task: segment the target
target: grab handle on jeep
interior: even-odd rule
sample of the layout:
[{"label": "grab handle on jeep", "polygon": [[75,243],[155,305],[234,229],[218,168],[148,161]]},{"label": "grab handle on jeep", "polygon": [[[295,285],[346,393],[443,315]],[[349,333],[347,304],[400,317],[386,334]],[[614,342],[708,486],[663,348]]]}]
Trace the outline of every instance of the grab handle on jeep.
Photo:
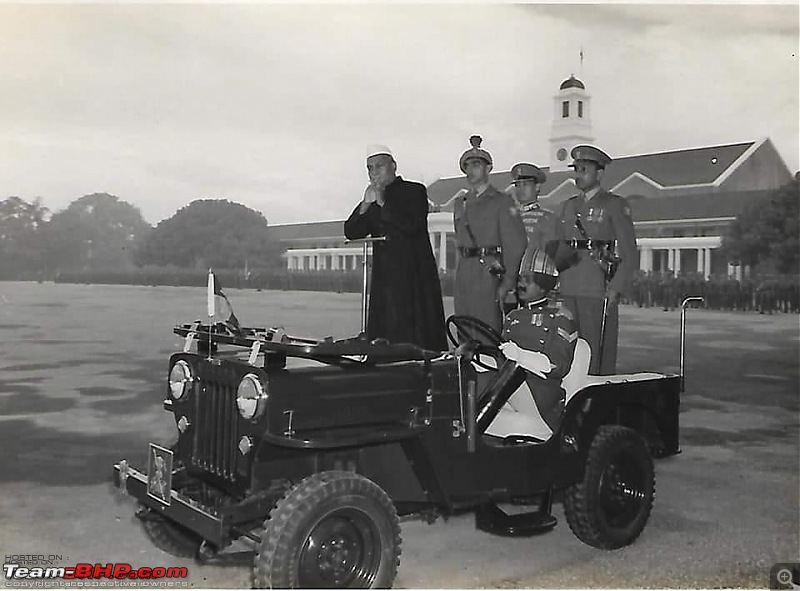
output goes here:
[{"label": "grab handle on jeep", "polygon": [[680,346],[680,391],[682,394],[685,390],[685,379],[684,375],[685,359],[685,324],[686,310],[692,302],[704,302],[704,298],[700,296],[692,296],[685,298],[681,304]]}]

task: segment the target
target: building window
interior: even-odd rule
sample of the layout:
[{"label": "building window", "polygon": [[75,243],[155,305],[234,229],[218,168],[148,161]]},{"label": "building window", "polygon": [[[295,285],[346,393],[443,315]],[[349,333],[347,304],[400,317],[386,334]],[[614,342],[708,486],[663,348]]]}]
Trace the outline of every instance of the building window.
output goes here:
[{"label": "building window", "polygon": [[569,116],[569,101],[563,101],[562,104],[562,118],[568,118]]},{"label": "building window", "polygon": [[583,117],[583,101],[578,101],[578,117],[581,118]]},{"label": "building window", "polygon": [[310,257],[308,256],[304,256],[303,259],[303,270],[307,271],[310,270]]}]

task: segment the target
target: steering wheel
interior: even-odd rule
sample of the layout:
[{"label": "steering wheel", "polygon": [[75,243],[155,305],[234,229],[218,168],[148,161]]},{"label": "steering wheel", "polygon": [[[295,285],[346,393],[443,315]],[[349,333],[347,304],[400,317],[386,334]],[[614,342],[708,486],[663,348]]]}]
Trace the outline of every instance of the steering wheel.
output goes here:
[{"label": "steering wheel", "polygon": [[[495,372],[499,366],[502,357],[500,353],[499,346],[502,339],[501,335],[492,327],[478,318],[464,315],[453,315],[448,318],[446,324],[446,334],[455,348],[465,343],[474,350],[472,361],[480,367]],[[481,361],[479,353],[486,354],[494,358],[497,363],[497,367],[493,367]]]}]

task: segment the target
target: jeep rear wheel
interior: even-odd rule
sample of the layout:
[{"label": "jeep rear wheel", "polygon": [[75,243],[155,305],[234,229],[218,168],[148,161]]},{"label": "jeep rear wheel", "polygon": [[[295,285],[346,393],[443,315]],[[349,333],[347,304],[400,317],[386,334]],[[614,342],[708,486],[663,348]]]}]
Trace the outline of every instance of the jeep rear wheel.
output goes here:
[{"label": "jeep rear wheel", "polygon": [[175,557],[192,558],[197,556],[202,540],[193,532],[168,520],[160,514],[141,504],[136,516],[141,520],[144,531],[153,544],[161,550]]},{"label": "jeep rear wheel", "polygon": [[351,472],[329,471],[307,477],[292,488],[278,502],[265,522],[254,564],[254,585],[260,588],[390,588],[397,574],[401,542],[399,521],[392,501],[378,485],[363,476]]},{"label": "jeep rear wheel", "polygon": [[628,428],[614,425],[601,427],[592,442],[588,455],[583,480],[567,489],[564,498],[564,510],[570,528],[581,541],[596,548],[611,550],[632,544],[643,531],[652,509],[655,493],[655,480],[653,462],[646,445],[638,433]]}]

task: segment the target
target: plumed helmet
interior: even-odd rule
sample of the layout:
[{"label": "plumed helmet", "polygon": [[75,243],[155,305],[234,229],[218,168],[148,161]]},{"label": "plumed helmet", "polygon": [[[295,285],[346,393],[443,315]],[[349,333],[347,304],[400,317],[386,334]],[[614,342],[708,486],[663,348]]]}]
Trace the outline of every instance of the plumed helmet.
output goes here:
[{"label": "plumed helmet", "polygon": [[466,160],[472,158],[478,158],[486,161],[489,165],[493,164],[492,158],[489,152],[481,148],[482,138],[478,135],[472,135],[469,140],[472,147],[464,152],[459,159],[459,164],[461,171],[466,173],[465,164]]},{"label": "plumed helmet", "polygon": [[540,274],[552,277],[557,277],[558,273],[556,266],[551,257],[546,254],[544,250],[540,250],[533,247],[528,247],[525,252],[521,261],[519,275],[536,274]]}]

